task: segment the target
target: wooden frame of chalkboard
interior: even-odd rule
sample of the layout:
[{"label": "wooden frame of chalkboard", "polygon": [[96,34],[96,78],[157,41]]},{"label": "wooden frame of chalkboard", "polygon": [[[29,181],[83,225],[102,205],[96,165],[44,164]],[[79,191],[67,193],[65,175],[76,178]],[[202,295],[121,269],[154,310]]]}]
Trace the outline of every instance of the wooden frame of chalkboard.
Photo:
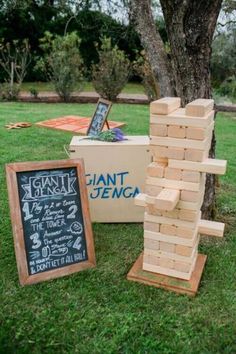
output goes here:
[{"label": "wooden frame of chalkboard", "polygon": [[11,163],[6,165],[6,171],[10,210],[13,231],[15,252],[20,283],[22,285],[31,284],[59,277],[90,268],[96,265],[92,230],[85,178],[85,173],[83,159],[34,162]]},{"label": "wooden frame of chalkboard", "polygon": [[102,131],[105,123],[106,123],[108,129],[109,129],[109,125],[107,119],[107,117],[111,108],[112,104],[113,103],[109,101],[104,99],[99,99],[94,113],[91,119],[91,121],[86,134],[89,135],[95,136],[96,135]]}]

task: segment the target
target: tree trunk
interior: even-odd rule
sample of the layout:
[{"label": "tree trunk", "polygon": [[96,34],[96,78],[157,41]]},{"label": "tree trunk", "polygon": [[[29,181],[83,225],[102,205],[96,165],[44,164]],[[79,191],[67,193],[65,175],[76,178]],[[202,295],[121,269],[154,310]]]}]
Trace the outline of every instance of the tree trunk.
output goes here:
[{"label": "tree trunk", "polygon": [[[211,46],[217,19],[223,0],[160,0],[166,25],[171,51],[171,60],[176,86],[177,97],[181,97],[183,106],[197,98],[212,98],[210,75]],[[205,194],[202,209],[203,218],[214,218],[215,214],[215,175],[207,174]],[[215,136],[213,132],[212,143],[209,156],[214,158],[215,154]]]},{"label": "tree trunk", "polygon": [[132,19],[136,25],[137,30],[140,35],[141,41],[144,48],[152,69],[153,73],[159,84],[161,97],[166,96],[175,96],[174,86],[172,80],[171,70],[170,63],[164,48],[164,44],[156,27],[153,17],[151,7],[150,0],[142,1],[144,0],[131,0],[130,5],[131,15]]},{"label": "tree trunk", "polygon": [[[161,39],[156,30],[154,21],[151,13],[150,0],[131,0],[131,11],[135,17],[137,25],[137,29],[139,33],[154,73],[159,81],[161,76],[157,74],[164,72],[170,83],[172,74],[174,79],[177,96],[180,97],[183,105],[198,98],[211,98],[210,68],[211,46],[216,23],[223,0],[160,0],[164,16],[169,41],[171,50],[171,57],[172,71],[168,67],[168,59],[163,45],[160,44]],[[207,175],[206,188],[205,196],[202,210],[204,218],[214,218],[215,212],[215,175]],[[215,153],[215,138],[213,133],[212,145],[210,152],[210,157],[214,157]],[[163,88],[164,81],[160,85],[162,95],[168,95]],[[163,60],[167,65],[163,65]]]}]

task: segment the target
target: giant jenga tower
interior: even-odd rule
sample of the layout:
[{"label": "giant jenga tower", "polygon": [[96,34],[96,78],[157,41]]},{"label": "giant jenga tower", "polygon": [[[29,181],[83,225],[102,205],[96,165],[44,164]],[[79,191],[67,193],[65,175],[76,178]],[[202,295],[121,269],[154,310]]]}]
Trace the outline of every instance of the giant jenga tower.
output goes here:
[{"label": "giant jenga tower", "polygon": [[145,193],[136,196],[136,204],[145,207],[144,224],[144,251],[135,264],[128,275],[128,279],[163,287],[192,295],[196,293],[204,266],[206,260],[206,256],[198,254],[198,246],[200,233],[218,236],[223,236],[224,224],[208,221],[201,219],[201,208],[205,191],[206,172],[216,174],[224,174],[226,169],[226,161],[222,160],[208,159],[214,125],[214,101],[210,99],[199,99],[187,104],[185,108],[180,108],[180,98],[164,98],[150,103],[150,150],[154,161],[148,166]]}]

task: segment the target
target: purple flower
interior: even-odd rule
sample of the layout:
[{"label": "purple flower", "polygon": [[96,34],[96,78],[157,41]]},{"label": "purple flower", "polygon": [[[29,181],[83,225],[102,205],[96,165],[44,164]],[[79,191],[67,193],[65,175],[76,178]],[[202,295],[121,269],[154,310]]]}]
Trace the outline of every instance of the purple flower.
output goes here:
[{"label": "purple flower", "polygon": [[115,134],[114,139],[116,141],[121,141],[126,140],[124,136],[124,134],[121,129],[117,128],[113,128],[112,130]]}]

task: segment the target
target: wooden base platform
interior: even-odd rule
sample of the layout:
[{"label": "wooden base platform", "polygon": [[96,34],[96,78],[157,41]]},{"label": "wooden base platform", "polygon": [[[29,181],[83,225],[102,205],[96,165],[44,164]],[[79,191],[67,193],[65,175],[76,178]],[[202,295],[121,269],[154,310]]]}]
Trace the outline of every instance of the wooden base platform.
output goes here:
[{"label": "wooden base platform", "polygon": [[142,269],[143,259],[143,253],[138,258],[129,272],[126,279],[130,280],[143,283],[149,285],[183,294],[186,294],[190,296],[195,296],[198,290],[205,263],[206,263],[207,256],[202,254],[198,254],[195,268],[189,281],[156,273],[149,272]]}]

